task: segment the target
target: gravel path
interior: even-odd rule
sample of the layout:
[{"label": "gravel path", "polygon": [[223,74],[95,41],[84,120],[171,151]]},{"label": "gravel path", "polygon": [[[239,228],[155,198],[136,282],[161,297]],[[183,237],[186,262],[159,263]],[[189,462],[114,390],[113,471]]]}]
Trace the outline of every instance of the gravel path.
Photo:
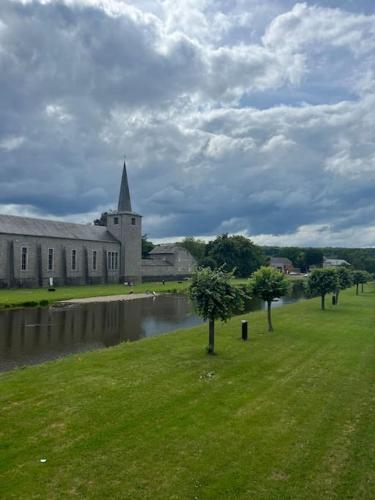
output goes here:
[{"label": "gravel path", "polygon": [[144,294],[138,293],[140,294],[128,294],[120,295],[100,296],[84,298],[80,298],[64,300],[58,303],[91,303],[104,302],[121,301],[125,301],[138,299],[151,298],[157,294],[148,293],[148,294],[142,293]]}]

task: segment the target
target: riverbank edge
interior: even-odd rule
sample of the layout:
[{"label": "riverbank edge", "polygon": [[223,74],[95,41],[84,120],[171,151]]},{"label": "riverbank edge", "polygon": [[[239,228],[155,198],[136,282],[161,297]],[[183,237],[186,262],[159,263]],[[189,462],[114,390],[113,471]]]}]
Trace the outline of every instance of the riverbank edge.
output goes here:
[{"label": "riverbank edge", "polygon": [[63,306],[65,304],[81,304],[92,303],[113,302],[117,302],[136,300],[154,298],[162,294],[153,293],[141,294],[140,293],[136,294],[131,293],[123,295],[116,295],[98,296],[72,299],[60,301],[54,304],[55,306],[59,305]]},{"label": "riverbank edge", "polygon": [[[153,293],[159,294],[170,293],[180,293],[184,294],[188,292],[188,288],[191,282],[189,279],[184,281],[158,282],[147,282],[130,287],[126,287],[122,284],[100,285],[86,285],[56,288],[53,292],[45,288],[29,289],[4,289],[0,290],[0,311],[7,310],[30,307],[46,307],[64,301],[102,296],[104,297],[118,295],[125,296],[129,295]],[[249,279],[241,278],[236,278],[232,282],[238,286],[246,286]],[[303,277],[289,277],[291,283],[301,282],[302,283],[306,281]]]},{"label": "riverbank edge", "polygon": [[149,296],[154,294],[183,293],[187,293],[189,281],[183,282],[168,282],[164,284],[161,282],[148,282],[130,287],[126,287],[120,284],[102,285],[88,285],[65,287],[59,287],[52,291],[44,288],[32,289],[18,289],[0,290],[0,311],[5,310],[10,310],[22,308],[45,307],[69,301],[76,301],[87,298],[120,296],[123,297],[139,295]]}]

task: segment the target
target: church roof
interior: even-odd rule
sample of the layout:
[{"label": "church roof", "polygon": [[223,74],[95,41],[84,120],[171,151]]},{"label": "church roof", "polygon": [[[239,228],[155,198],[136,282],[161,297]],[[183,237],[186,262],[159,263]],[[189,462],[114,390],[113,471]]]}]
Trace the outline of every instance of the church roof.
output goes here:
[{"label": "church roof", "polygon": [[126,163],[124,162],[122,177],[120,191],[118,206],[118,211],[121,212],[132,212],[130,196],[128,180],[126,167]]},{"label": "church roof", "polygon": [[106,227],[87,224],[88,225],[65,222],[32,218],[8,215],[0,215],[0,234],[6,234],[55,238],[72,239],[104,242],[105,241],[111,242],[118,241],[108,232]]}]

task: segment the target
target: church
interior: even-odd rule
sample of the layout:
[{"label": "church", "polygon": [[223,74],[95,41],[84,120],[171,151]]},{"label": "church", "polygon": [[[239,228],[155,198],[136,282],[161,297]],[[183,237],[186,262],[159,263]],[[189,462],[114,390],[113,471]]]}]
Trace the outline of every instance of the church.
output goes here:
[{"label": "church", "polygon": [[141,225],[142,217],[132,211],[126,167],[124,163],[118,206],[117,210],[108,213],[105,227],[91,224],[81,224],[7,215],[0,215],[0,287],[41,287],[48,286],[53,282],[53,286],[131,282],[136,283],[141,281],[142,230]]}]

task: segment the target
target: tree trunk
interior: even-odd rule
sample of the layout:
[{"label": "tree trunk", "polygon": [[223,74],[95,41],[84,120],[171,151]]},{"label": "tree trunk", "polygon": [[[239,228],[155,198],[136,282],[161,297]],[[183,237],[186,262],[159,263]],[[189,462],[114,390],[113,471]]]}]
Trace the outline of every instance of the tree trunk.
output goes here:
[{"label": "tree trunk", "polygon": [[325,310],[325,294],[322,294],[321,297],[321,309],[324,310]]},{"label": "tree trunk", "polygon": [[361,287],[361,291],[364,292],[364,285],[362,282]]},{"label": "tree trunk", "polygon": [[336,305],[338,305],[339,301],[339,295],[340,291],[338,289],[336,292]]},{"label": "tree trunk", "polygon": [[359,285],[357,282],[356,287],[356,295],[360,294],[359,293]]},{"label": "tree trunk", "polygon": [[271,309],[272,301],[268,301],[267,304],[267,308],[268,324],[269,328],[268,329],[269,332],[273,331],[272,321],[271,314]]},{"label": "tree trunk", "polygon": [[213,319],[209,319],[209,338],[208,353],[210,354],[214,354],[214,338],[215,332],[214,325],[214,321]]}]

